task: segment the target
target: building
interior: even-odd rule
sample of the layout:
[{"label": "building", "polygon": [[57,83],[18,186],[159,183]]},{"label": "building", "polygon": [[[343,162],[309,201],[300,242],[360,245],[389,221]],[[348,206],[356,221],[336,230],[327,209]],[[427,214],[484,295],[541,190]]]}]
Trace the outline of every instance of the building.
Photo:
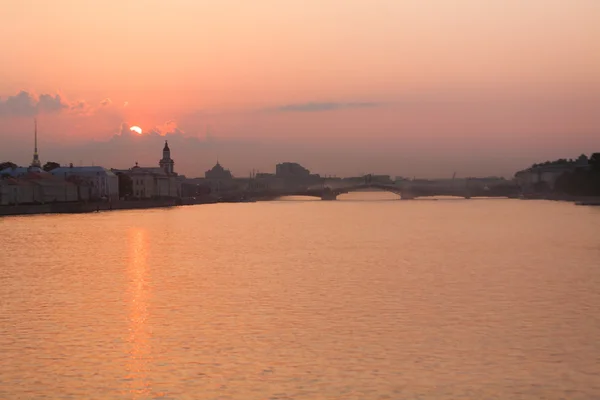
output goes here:
[{"label": "building", "polygon": [[212,193],[230,192],[238,189],[238,183],[234,181],[233,176],[230,170],[224,168],[217,159],[216,164],[209,170],[205,172],[205,182],[210,188]]},{"label": "building", "polygon": [[60,202],[73,202],[83,200],[87,200],[87,190],[82,190],[76,183],[55,177],[49,174],[32,172],[19,178],[9,178],[0,180],[0,205],[33,204],[42,204]]},{"label": "building", "polygon": [[[30,171],[30,167],[17,167],[15,168],[7,168],[0,171],[0,176],[8,176],[14,178],[18,178],[26,175],[31,172],[35,172],[34,171]],[[42,172],[44,171],[39,171]]]},{"label": "building", "polygon": [[232,173],[228,170],[222,167],[218,161],[210,170],[205,172],[205,178],[211,180],[217,180],[221,181],[234,179]]},{"label": "building", "polygon": [[59,167],[49,172],[52,175],[80,185],[88,191],[86,195],[89,199],[94,200],[104,199],[109,200],[117,200],[119,197],[119,184],[118,177],[111,171],[99,166],[88,166],[74,167],[72,164],[68,167]]},{"label": "building", "polygon": [[[140,167],[137,162],[134,167],[127,170],[112,170],[117,173],[122,173],[128,176],[132,182],[132,197],[139,199],[172,198],[180,198],[182,194],[182,182],[185,177],[181,176],[174,172],[174,162],[171,156],[171,152],[167,141],[166,141],[162,152],[163,156],[159,162],[159,167]],[[118,177],[117,179],[117,188],[118,186]]]},{"label": "building", "polygon": [[159,167],[162,168],[167,175],[171,175],[174,174],[174,161],[171,157],[170,153],[170,149],[168,145],[168,141],[166,140],[165,139],[165,144],[163,150],[163,156],[161,160],[159,162]]},{"label": "building", "polygon": [[582,155],[576,160],[561,160],[539,164],[535,164],[530,168],[520,171],[515,174],[515,179],[522,192],[529,193],[538,192],[548,190],[554,190],[556,182],[560,176],[567,172],[572,172],[578,169],[585,169],[589,168],[589,161],[587,156]]},{"label": "building", "polygon": [[132,179],[132,193],[134,198],[142,199],[161,198],[176,198],[181,197],[181,183],[176,174],[167,174],[163,168],[151,168],[139,167],[136,162],[136,166],[125,172]]},{"label": "building", "polygon": [[279,178],[288,179],[297,179],[308,178],[310,175],[310,171],[297,163],[291,162],[285,162],[276,165],[276,171],[275,175]]},{"label": "building", "polygon": [[13,178],[7,178],[0,180],[0,205],[5,206],[5,205],[28,204],[33,203],[34,196],[33,195],[33,186],[28,182]]}]

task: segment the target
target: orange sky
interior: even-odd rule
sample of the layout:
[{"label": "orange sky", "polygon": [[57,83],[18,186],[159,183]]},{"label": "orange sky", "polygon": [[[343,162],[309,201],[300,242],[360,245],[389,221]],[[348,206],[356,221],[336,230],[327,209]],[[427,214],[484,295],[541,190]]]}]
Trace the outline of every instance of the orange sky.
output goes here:
[{"label": "orange sky", "polygon": [[[204,137],[208,127],[215,138],[294,141],[324,145],[344,140],[359,146],[366,139],[394,142],[399,148],[409,142],[417,147],[439,140],[470,141],[477,137],[483,151],[502,136],[511,136],[502,152],[523,151],[509,146],[542,146],[549,157],[563,149],[567,158],[600,146],[600,11],[599,0],[267,0],[261,1],[145,0],[141,1],[5,0],[0,15],[0,35],[3,45],[0,66],[0,134],[15,141],[31,131],[30,117],[37,113],[48,142],[107,140],[120,131],[122,123],[141,126],[147,131],[159,126],[179,129],[187,135]],[[12,155],[17,147],[1,146],[0,159],[27,160],[30,154]],[[41,95],[59,93],[60,100],[39,105]],[[20,103],[10,98],[25,90]]]}]

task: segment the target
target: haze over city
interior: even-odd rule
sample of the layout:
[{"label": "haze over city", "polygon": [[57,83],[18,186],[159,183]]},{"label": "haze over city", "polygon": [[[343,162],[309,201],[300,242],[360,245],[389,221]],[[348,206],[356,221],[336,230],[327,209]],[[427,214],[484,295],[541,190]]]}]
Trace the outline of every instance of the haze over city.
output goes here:
[{"label": "haze over city", "polygon": [[[501,0],[479,1],[315,0],[247,2],[238,1],[192,2],[183,0],[134,2],[12,1],[3,2],[0,25],[3,42],[0,72],[0,159],[28,165],[31,159],[33,116],[38,118],[40,155],[44,161],[127,168],[137,162],[155,165],[165,136],[169,140],[179,173],[198,177],[218,159],[236,175],[243,176],[253,169],[270,171],[278,161],[294,160],[321,174],[347,176],[370,172],[427,177],[508,175],[539,160],[578,156],[600,147],[600,3],[594,0]],[[129,130],[139,125],[143,134]]]}]

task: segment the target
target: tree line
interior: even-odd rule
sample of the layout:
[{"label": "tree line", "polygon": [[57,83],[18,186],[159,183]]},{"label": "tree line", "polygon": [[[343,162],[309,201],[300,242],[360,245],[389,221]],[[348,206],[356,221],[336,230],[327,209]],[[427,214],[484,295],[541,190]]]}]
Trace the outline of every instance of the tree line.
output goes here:
[{"label": "tree line", "polygon": [[555,183],[555,191],[575,196],[600,196],[600,153],[594,153],[589,159],[589,168],[577,168],[572,171],[567,171],[560,176]]},{"label": "tree line", "polygon": [[[60,164],[55,162],[49,161],[50,162],[46,162],[42,168],[44,171],[49,172],[55,169],[60,167]],[[18,167],[15,163],[8,161],[4,161],[6,162],[0,162],[0,171],[10,168],[10,169],[14,169]]]}]

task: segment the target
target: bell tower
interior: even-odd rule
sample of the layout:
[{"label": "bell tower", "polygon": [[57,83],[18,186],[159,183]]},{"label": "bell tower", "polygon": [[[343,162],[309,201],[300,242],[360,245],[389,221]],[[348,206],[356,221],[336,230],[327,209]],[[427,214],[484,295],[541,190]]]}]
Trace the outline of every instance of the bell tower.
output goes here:
[{"label": "bell tower", "polygon": [[161,160],[159,162],[159,166],[164,170],[166,174],[173,174],[174,172],[174,162],[171,158],[170,153],[170,149],[168,145],[168,141],[166,140],[165,139],[165,144],[163,150],[163,156]]}]

